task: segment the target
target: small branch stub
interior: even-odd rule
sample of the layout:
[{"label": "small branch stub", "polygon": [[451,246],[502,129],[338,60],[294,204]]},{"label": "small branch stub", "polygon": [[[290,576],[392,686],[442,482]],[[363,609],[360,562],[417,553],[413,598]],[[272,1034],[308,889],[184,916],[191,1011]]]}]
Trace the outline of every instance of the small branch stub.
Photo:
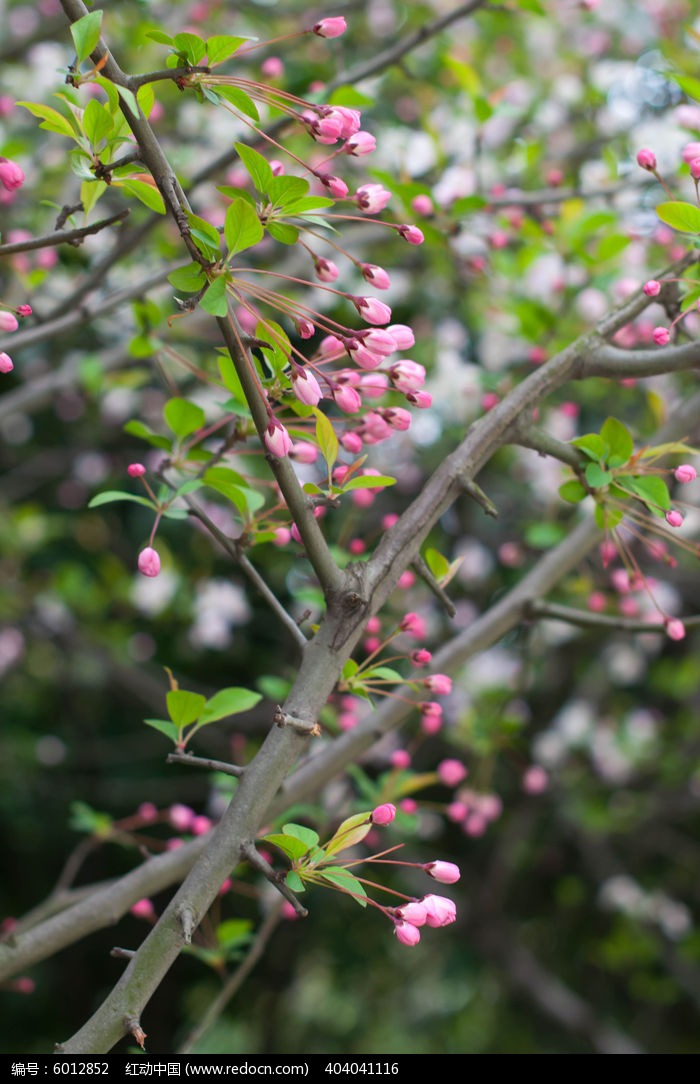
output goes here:
[{"label": "small branch stub", "polygon": [[298,733],[310,737],[317,737],[321,736],[321,729],[317,721],[309,720],[303,720],[284,711],[281,706],[278,706],[273,716],[273,720],[276,726],[280,728],[290,726]]},{"label": "small branch stub", "polygon": [[486,514],[494,518],[498,518],[498,509],[479,486],[472,480],[464,477],[460,482],[465,493],[471,497],[475,502],[481,506]]},{"label": "small branch stub", "polygon": [[191,944],[193,934],[197,925],[194,913],[190,908],[183,908],[179,915],[183,936],[184,940],[186,944]]},{"label": "small branch stub", "polygon": [[241,854],[249,863],[255,869],[263,875],[292,906],[297,915],[304,918],[308,916],[308,911],[300,902],[297,897],[284,881],[284,874],[276,871],[256,849],[253,841],[248,841],[241,845]]},{"label": "small branch stub", "polygon": [[140,1020],[129,1017],[125,1021],[127,1029],[142,1050],[145,1050],[145,1041],[147,1037],[146,1032],[141,1028]]},{"label": "small branch stub", "polygon": [[135,955],[135,951],[116,946],[111,949],[110,954],[111,957],[116,958],[131,959]]}]

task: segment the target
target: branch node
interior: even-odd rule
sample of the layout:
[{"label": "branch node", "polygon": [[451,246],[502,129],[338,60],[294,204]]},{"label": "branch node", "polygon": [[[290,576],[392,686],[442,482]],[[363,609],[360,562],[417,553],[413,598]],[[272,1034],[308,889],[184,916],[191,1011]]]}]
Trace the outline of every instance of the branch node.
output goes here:
[{"label": "branch node", "polygon": [[132,959],[135,955],[135,951],[115,946],[110,951],[110,956],[114,958]]},{"label": "branch node", "polygon": [[479,486],[471,479],[467,478],[461,478],[461,484],[464,492],[474,500],[484,511],[488,515],[494,518],[498,517],[498,509]]},{"label": "branch node", "polygon": [[126,1028],[143,1051],[145,1049],[145,1041],[147,1036],[144,1030],[142,1029],[140,1021],[137,1017],[125,1017],[125,1024]]},{"label": "branch node", "polygon": [[314,720],[304,720],[298,717],[285,712],[281,706],[277,706],[273,718],[275,725],[280,728],[290,726],[298,733],[310,737],[317,737],[321,736],[321,729],[318,722]]},{"label": "branch node", "polygon": [[184,907],[178,914],[185,944],[191,944],[193,934],[197,925],[195,914],[189,907]]},{"label": "branch node", "polygon": [[456,609],[452,601],[435,577],[422,557],[419,554],[412,563],[413,568],[440,602],[450,618],[456,617]]},{"label": "branch node", "polygon": [[255,869],[263,875],[292,906],[296,914],[302,917],[307,917],[308,913],[296,896],[286,884],[284,878],[284,873],[276,871],[256,849],[253,841],[247,840],[241,846],[241,854],[249,863]]}]

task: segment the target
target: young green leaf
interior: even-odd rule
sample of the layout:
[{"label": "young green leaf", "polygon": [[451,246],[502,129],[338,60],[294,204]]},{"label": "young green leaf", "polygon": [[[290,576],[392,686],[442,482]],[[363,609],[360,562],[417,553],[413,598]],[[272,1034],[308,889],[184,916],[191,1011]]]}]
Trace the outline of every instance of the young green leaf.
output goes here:
[{"label": "young green leaf", "polygon": [[178,728],[173,722],[159,719],[144,719],[145,724],[159,731],[175,743],[177,743],[180,735]]},{"label": "young green leaf", "polygon": [[258,152],[248,145],[241,143],[236,143],[235,148],[257,191],[265,196],[274,179],[271,167],[266,159]]},{"label": "young green leaf", "polygon": [[168,280],[175,289],[186,292],[197,292],[204,286],[206,279],[201,265],[193,262],[185,267],[179,268],[173,272],[168,276]]},{"label": "young green leaf", "polygon": [[95,99],[91,99],[85,108],[83,115],[83,126],[86,134],[93,146],[97,145],[112,132],[114,125],[114,120],[107,106],[102,105]]},{"label": "young green leaf", "polygon": [[225,277],[220,275],[213,281],[200,300],[199,304],[202,310],[216,317],[224,317],[228,314],[227,283]]},{"label": "young green leaf", "polygon": [[184,57],[188,64],[194,65],[198,65],[206,53],[206,45],[203,39],[196,35],[191,33],[183,32],[175,35],[173,39],[173,44],[179,53]]},{"label": "young green leaf", "polygon": [[306,845],[307,850],[317,846],[319,842],[319,835],[313,830],[294,823],[288,823],[283,826],[282,831],[284,835],[297,839]]},{"label": "young green leaf", "polygon": [[324,848],[327,856],[339,853],[354,846],[365,838],[372,828],[370,813],[364,812],[354,815],[344,820]]},{"label": "young green leaf", "polygon": [[366,907],[367,903],[367,894],[359,880],[348,870],[342,867],[329,867],[323,870],[323,879],[353,897],[360,906]]},{"label": "young green leaf", "polygon": [[70,29],[74,44],[78,61],[82,63],[93,51],[97,45],[100,37],[103,10],[96,10],[89,13],[72,23]]},{"label": "young green leaf", "polygon": [[610,448],[606,458],[607,467],[613,468],[621,466],[628,462],[633,453],[634,443],[631,435],[626,426],[615,417],[608,417],[601,428],[600,435]]},{"label": "young green leaf", "polygon": [[585,472],[586,481],[592,489],[606,487],[613,480],[613,476],[610,472],[603,469],[599,463],[592,462],[586,465]]},{"label": "young green leaf", "polygon": [[132,195],[151,210],[164,215],[166,211],[163,198],[157,188],[150,184],[134,178],[130,178],[113,182],[113,186],[120,186],[127,192]]},{"label": "young green leaf", "polygon": [[129,501],[153,509],[154,507],[153,501],[145,497],[132,493],[120,491],[104,491],[91,499],[87,508],[95,508],[105,504],[121,501]]},{"label": "young green leaf", "polygon": [[285,853],[290,860],[294,861],[305,856],[310,848],[301,840],[288,835],[274,834],[263,836],[260,842],[269,843],[277,847]]},{"label": "young green leaf", "polygon": [[224,225],[224,238],[229,251],[230,257],[258,243],[264,235],[264,230],[256,211],[248,202],[242,199],[235,199],[227,209]]},{"label": "young green leaf", "polygon": [[681,232],[692,233],[700,233],[700,209],[693,204],[682,201],[669,201],[657,205],[656,212],[659,218],[672,228]]},{"label": "young green leaf", "polygon": [[166,700],[169,714],[174,724],[180,728],[187,726],[197,720],[202,713],[206,704],[206,699],[203,695],[188,691],[178,689],[167,693]]},{"label": "young green leaf", "polygon": [[317,408],[314,408],[313,412],[316,418],[316,441],[327,464],[329,472],[331,471],[337,459],[339,450],[339,445],[337,437],[331,423],[324,413]]},{"label": "young green leaf", "polygon": [[252,98],[238,87],[227,85],[217,85],[217,96],[226,100],[232,104],[237,110],[257,122],[260,122],[260,116],[256,106]]},{"label": "young green leaf", "polygon": [[573,479],[560,486],[558,491],[561,498],[570,503],[578,503],[585,499],[587,492],[584,486],[577,480]]},{"label": "young green leaf", "polygon": [[244,688],[230,687],[221,690],[208,699],[200,717],[200,724],[210,723],[229,716],[245,712],[257,705],[262,698],[261,694]]},{"label": "young green leaf", "polygon": [[342,491],[361,489],[383,488],[393,485],[397,482],[393,477],[381,475],[362,475],[350,479],[347,483],[342,485]]},{"label": "young green leaf", "polygon": [[238,37],[223,35],[217,35],[207,39],[206,44],[206,53],[209,67],[212,67],[223,62],[235,53],[241,45],[250,40],[258,40],[245,37]]},{"label": "young green leaf", "polygon": [[183,439],[204,426],[206,420],[204,412],[201,408],[185,399],[176,397],[167,402],[163,410],[164,419],[169,428],[179,439]]}]

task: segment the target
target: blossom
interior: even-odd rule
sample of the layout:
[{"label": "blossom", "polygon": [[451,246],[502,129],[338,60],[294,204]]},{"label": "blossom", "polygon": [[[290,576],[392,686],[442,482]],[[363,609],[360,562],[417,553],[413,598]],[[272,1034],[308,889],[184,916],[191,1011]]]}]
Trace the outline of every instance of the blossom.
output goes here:
[{"label": "blossom", "polygon": [[405,393],[420,390],[425,380],[425,367],[409,359],[402,359],[390,366],[389,375],[396,389]]},{"label": "blossom", "polygon": [[131,914],[135,917],[150,920],[155,920],[156,916],[155,910],[152,903],[149,899],[145,898],[135,902],[130,909]]},{"label": "blossom", "polygon": [[431,215],[433,212],[433,204],[431,198],[425,194],[419,194],[413,198],[411,205],[412,209],[418,214],[426,215]]},{"label": "blossom", "polygon": [[415,337],[413,331],[409,326],[401,324],[393,324],[386,328],[387,332],[394,338],[396,349],[401,351],[409,349],[415,344]]},{"label": "blossom", "polygon": [[428,409],[432,404],[432,394],[422,391],[411,391],[406,394],[406,399],[410,404],[415,406],[420,409]]},{"label": "blossom", "polygon": [[423,686],[437,695],[446,695],[450,693],[452,689],[452,682],[448,675],[440,674],[435,674],[423,679]]},{"label": "blossom", "polygon": [[133,463],[128,465],[127,470],[128,475],[135,478],[143,476],[146,472],[146,468],[143,464],[139,463]]},{"label": "blossom", "polygon": [[546,790],[549,782],[548,773],[539,765],[531,765],[524,774],[522,780],[522,787],[525,793],[532,795],[540,794]]},{"label": "blossom", "polygon": [[682,160],[690,165],[692,161],[700,157],[700,142],[696,141],[691,141],[685,145],[681,153]]},{"label": "blossom", "polygon": [[700,180],[700,157],[691,160],[689,167],[691,175],[695,181]]},{"label": "blossom", "polygon": [[376,138],[369,132],[363,130],[359,130],[350,137],[345,144],[344,151],[349,155],[358,157],[370,154],[376,149]]},{"label": "blossom", "polygon": [[4,352],[0,352],[0,373],[5,374],[11,372],[14,368],[13,362],[10,356]]},{"label": "blossom", "polygon": [[670,340],[670,333],[668,329],[662,326],[658,326],[653,329],[652,338],[655,344],[660,346],[667,345]]},{"label": "blossom", "polygon": [[667,523],[672,527],[676,528],[681,526],[683,522],[683,516],[678,510],[670,510],[665,515]]},{"label": "blossom", "polygon": [[319,452],[317,447],[309,442],[303,441],[297,441],[294,446],[293,452],[289,453],[295,461],[302,463],[309,464],[316,462]]},{"label": "blossom", "polygon": [[137,564],[139,571],[144,575],[148,577],[154,577],[158,576],[161,570],[161,563],[159,555],[154,548],[148,546],[139,553]]},{"label": "blossom", "polygon": [[385,803],[375,807],[371,814],[371,820],[373,824],[381,826],[386,825],[392,822],[396,815],[396,807],[391,803]]},{"label": "blossom", "polygon": [[17,307],[16,313],[21,316],[27,316],[32,315],[33,310],[30,304],[22,304]]},{"label": "blossom", "polygon": [[325,18],[316,23],[312,28],[312,32],[318,36],[328,39],[338,37],[345,33],[347,26],[345,18],[341,16]]},{"label": "blossom", "polygon": [[0,310],[0,331],[8,332],[12,332],[16,331],[19,325],[18,321],[14,314],[8,311]]},{"label": "blossom", "polygon": [[399,942],[408,947],[414,947],[420,940],[420,931],[416,926],[406,921],[398,920],[394,926],[394,932]]},{"label": "blossom", "polygon": [[267,450],[275,457],[281,458],[287,455],[292,451],[294,446],[287,430],[282,424],[275,419],[271,418],[265,430],[264,439]]},{"label": "blossom", "polygon": [[181,832],[189,830],[195,815],[192,809],[184,804],[176,803],[169,808],[168,817],[170,825],[177,831]]},{"label": "blossom", "polygon": [[320,257],[315,260],[315,272],[319,281],[328,283],[333,282],[338,278],[339,272],[336,264],[333,261]]},{"label": "blossom", "polygon": [[346,183],[340,178],[335,175],[327,174],[318,174],[319,178],[322,184],[328,189],[329,193],[333,198],[340,199],[345,198],[348,194],[349,189]]},{"label": "blossom", "polygon": [[647,148],[642,148],[637,154],[636,159],[639,166],[644,169],[649,171],[653,171],[656,169],[657,163],[656,157],[653,151]]},{"label": "blossom", "polygon": [[420,667],[426,665],[432,660],[432,653],[425,649],[417,649],[410,653],[410,660],[413,666]]},{"label": "blossom", "polygon": [[12,191],[21,187],[25,180],[25,175],[22,169],[14,161],[0,157],[0,184],[8,191]]},{"label": "blossom", "polygon": [[402,770],[410,767],[411,761],[411,757],[407,750],[403,749],[396,749],[391,755],[390,761],[393,768],[398,770]]},{"label": "blossom", "polygon": [[418,639],[423,639],[427,632],[427,628],[424,619],[418,614],[414,612],[409,612],[402,619],[399,626],[402,632],[406,633]]},{"label": "blossom", "polygon": [[[460,878],[461,874],[459,867],[453,863],[442,861],[434,861],[424,865],[423,867],[426,873],[433,879],[441,883],[450,884],[457,882]],[[439,899],[442,897],[434,897]]]},{"label": "blossom", "polygon": [[[359,394],[353,387],[340,385],[336,385],[333,391],[333,398],[339,409],[346,413],[358,413],[362,407],[362,401]],[[350,447],[348,450],[353,451]]]},{"label": "blossom", "polygon": [[692,481],[696,478],[697,474],[696,470],[691,465],[685,464],[681,464],[674,472],[674,476],[677,481],[681,483],[688,483]]},{"label": "blossom", "polygon": [[446,786],[455,787],[468,775],[467,770],[460,760],[452,758],[447,758],[438,764],[437,773],[439,778]]},{"label": "blossom", "polygon": [[[450,924],[456,920],[456,907],[453,901],[445,897],[434,895],[428,895],[421,901],[426,910],[426,921],[427,925],[434,928],[438,928]],[[449,862],[445,865],[451,865]]]},{"label": "blossom", "polygon": [[649,297],[656,297],[660,293],[661,285],[657,280],[648,280],[643,286],[643,293]]},{"label": "blossom", "polygon": [[380,325],[387,324],[391,318],[391,309],[388,305],[376,298],[370,297],[355,297],[352,300],[358,312],[367,323],[375,325]]}]

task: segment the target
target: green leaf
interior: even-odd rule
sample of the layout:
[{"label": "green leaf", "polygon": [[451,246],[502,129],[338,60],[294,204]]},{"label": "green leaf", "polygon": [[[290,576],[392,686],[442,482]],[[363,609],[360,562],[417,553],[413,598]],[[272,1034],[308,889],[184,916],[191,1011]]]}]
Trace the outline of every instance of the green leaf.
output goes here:
[{"label": "green leaf", "polygon": [[72,23],[70,29],[74,44],[78,61],[82,62],[93,52],[99,40],[101,31],[102,9],[91,12]]},{"label": "green leaf", "polygon": [[281,850],[293,861],[305,856],[310,848],[300,840],[287,835],[275,834],[272,834],[262,837],[261,842],[269,843],[277,847]]},{"label": "green leaf", "polygon": [[102,505],[119,501],[129,501],[153,509],[154,507],[153,501],[145,497],[132,493],[120,491],[104,491],[91,499],[87,508],[94,508]]},{"label": "green leaf", "polygon": [[231,949],[236,946],[246,943],[250,938],[250,933],[252,926],[251,921],[246,919],[230,919],[219,924],[216,929],[216,936],[218,944],[221,948]]},{"label": "green leaf", "polygon": [[592,462],[586,465],[585,472],[586,481],[592,489],[608,486],[613,479],[612,473],[603,469],[599,463]]},{"label": "green leaf", "polygon": [[159,30],[146,31],[146,37],[158,43],[168,45],[173,45],[173,38]]},{"label": "green leaf", "polygon": [[674,80],[688,96],[696,100],[700,101],[700,79],[688,76],[669,73],[668,77]]},{"label": "green leaf", "polygon": [[244,688],[230,687],[221,690],[208,699],[200,718],[200,724],[209,723],[236,714],[246,712],[258,704],[262,698],[261,694]]},{"label": "green leaf", "polygon": [[179,268],[168,276],[168,281],[178,290],[189,292],[198,292],[204,285],[206,280],[204,274],[202,266],[194,262],[185,267]]},{"label": "green leaf", "polygon": [[242,143],[236,143],[235,148],[246,171],[249,175],[255,187],[261,194],[265,195],[274,179],[271,167],[266,159],[252,147]]},{"label": "green leaf", "polygon": [[168,692],[166,699],[169,714],[174,724],[180,728],[184,727],[196,721],[202,713],[206,704],[206,699],[203,695],[188,691],[179,689]]},{"label": "green leaf", "polygon": [[141,115],[138,100],[132,91],[124,86],[118,85],[117,88],[117,92],[122,101],[128,108],[134,116],[138,117]]},{"label": "green leaf", "polygon": [[179,740],[180,735],[178,729],[173,722],[159,719],[144,719],[145,724],[159,731],[169,738],[176,744]]},{"label": "green leaf", "polygon": [[281,175],[272,177],[265,190],[270,202],[282,210],[286,210],[287,205],[302,201],[309,189],[309,183],[305,179],[294,176]]},{"label": "green leaf", "polygon": [[367,907],[367,893],[358,879],[348,870],[341,867],[330,867],[323,870],[323,880],[324,880],[337,887],[353,897],[360,906]]},{"label": "green leaf", "polygon": [[207,39],[206,44],[206,53],[208,60],[208,65],[211,67],[221,63],[235,53],[241,45],[250,40],[258,40],[245,37],[238,37],[223,35],[217,35]]},{"label": "green leaf", "polygon": [[264,235],[264,230],[256,211],[247,201],[239,198],[233,201],[229,206],[226,213],[224,225],[224,238],[229,251],[229,257],[234,255],[258,243]]},{"label": "green leaf", "polygon": [[157,188],[146,182],[136,179],[131,178],[113,182],[113,187],[117,185],[133,196],[150,209],[160,214],[165,214],[166,210],[163,198]]},{"label": "green leaf", "polygon": [[587,492],[585,488],[579,481],[574,479],[567,482],[560,486],[558,492],[561,498],[570,503],[578,503],[586,498]]},{"label": "green leaf", "polygon": [[618,485],[622,488],[629,491],[649,506],[651,511],[658,512],[670,510],[671,504],[670,496],[666,482],[657,475],[644,475],[640,476],[623,476],[616,479]]},{"label": "green leaf", "polygon": [[316,418],[316,441],[325,460],[330,471],[335,463],[339,452],[339,443],[332,425],[328,418],[318,408],[314,408],[313,412]]},{"label": "green leaf", "polygon": [[396,484],[396,479],[389,476],[378,475],[364,475],[351,478],[347,483],[342,485],[342,490],[345,491],[363,489],[381,488],[390,486]]},{"label": "green leaf", "polygon": [[187,61],[190,65],[198,65],[206,53],[206,44],[203,39],[196,35],[191,33],[183,32],[175,35],[173,39],[173,45],[177,50]]},{"label": "green leaf", "polygon": [[576,438],[571,441],[572,445],[580,449],[591,459],[597,461],[604,461],[609,451],[608,446],[604,440],[597,434],[589,434]]},{"label": "green leaf", "polygon": [[354,659],[349,658],[343,666],[342,673],[342,677],[346,679],[351,679],[357,672],[359,668],[359,664]]},{"label": "green leaf", "polygon": [[41,128],[75,139],[78,134],[72,123],[64,116],[54,108],[40,104],[27,101],[19,101],[15,104],[27,109],[33,116],[44,119]]},{"label": "green leaf", "polygon": [[354,815],[344,820],[326,845],[324,849],[327,856],[338,853],[354,846],[365,838],[372,828],[369,812],[362,812]]},{"label": "green leaf", "polygon": [[114,120],[107,106],[102,105],[95,99],[91,99],[83,112],[83,127],[88,138],[93,145],[99,144],[112,130],[114,126]]},{"label": "green leaf", "polygon": [[670,201],[659,204],[656,208],[657,215],[664,223],[681,232],[694,233],[700,233],[700,208],[692,204],[682,201]]},{"label": "green leaf", "polygon": [[83,182],[81,186],[81,200],[85,215],[88,215],[96,203],[106,190],[107,186],[105,182],[92,180]]},{"label": "green leaf", "polygon": [[243,91],[238,87],[226,85],[217,85],[216,93],[219,97],[228,101],[240,112],[257,122],[260,122],[260,116],[253,100]]},{"label": "green leaf", "polygon": [[608,417],[601,428],[600,435],[610,448],[606,458],[606,463],[611,468],[621,466],[628,462],[633,453],[634,443],[631,435],[626,426],[615,417]]},{"label": "green leaf", "polygon": [[181,440],[204,426],[206,420],[204,411],[199,407],[185,399],[176,397],[167,402],[163,410],[163,415],[166,423],[173,433]]},{"label": "green leaf", "polygon": [[215,260],[219,258],[221,238],[217,229],[210,223],[204,219],[187,211],[187,217],[192,236],[207,255],[209,255]]},{"label": "green leaf", "polygon": [[298,874],[294,871],[289,871],[285,877],[285,882],[292,891],[296,893],[300,893],[305,891],[306,887]]},{"label": "green leaf", "polygon": [[596,523],[600,529],[607,530],[612,530],[622,522],[624,515],[622,511],[618,509],[596,504],[594,512],[594,516]]},{"label": "green leaf", "polygon": [[361,676],[363,680],[373,678],[400,683],[405,683],[404,677],[395,669],[384,666],[379,666],[367,671],[363,671]]},{"label": "green leaf", "polygon": [[307,212],[318,209],[322,209],[333,205],[335,201],[327,197],[317,196],[307,196],[296,200],[292,203],[286,204],[284,208],[286,215],[305,215]]},{"label": "green leaf", "polygon": [[227,282],[224,275],[217,276],[201,298],[199,303],[202,310],[216,317],[225,317],[228,312],[227,287]]},{"label": "green leaf", "polygon": [[147,426],[144,423],[137,420],[132,420],[123,426],[125,432],[140,438],[146,441],[153,446],[170,451],[172,448],[172,443],[168,438],[155,433]]},{"label": "green leaf", "polygon": [[295,227],[288,224],[272,220],[267,223],[266,228],[267,232],[276,240],[284,244],[293,245],[297,242],[299,235],[299,230]]},{"label": "green leaf", "polygon": [[299,840],[306,845],[307,850],[317,846],[319,842],[319,835],[313,830],[294,823],[288,823],[283,826],[282,831],[285,835]]}]

